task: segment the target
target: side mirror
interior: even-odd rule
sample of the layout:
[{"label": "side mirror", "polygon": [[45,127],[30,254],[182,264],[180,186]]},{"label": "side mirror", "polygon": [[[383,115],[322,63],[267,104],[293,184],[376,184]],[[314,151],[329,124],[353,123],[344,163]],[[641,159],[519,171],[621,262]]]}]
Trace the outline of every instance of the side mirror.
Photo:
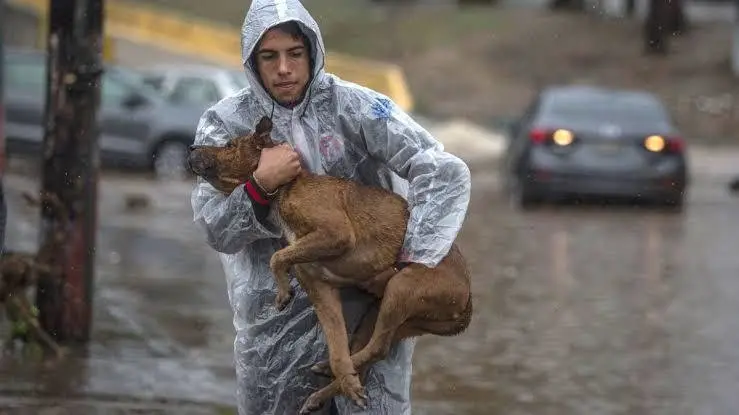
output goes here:
[{"label": "side mirror", "polygon": [[512,137],[518,134],[518,131],[520,127],[520,121],[516,119],[512,120],[510,120],[507,124],[507,130],[508,132],[511,136]]},{"label": "side mirror", "polygon": [[133,92],[127,96],[122,100],[121,105],[126,108],[133,109],[146,105],[148,102],[146,98],[137,92]]}]

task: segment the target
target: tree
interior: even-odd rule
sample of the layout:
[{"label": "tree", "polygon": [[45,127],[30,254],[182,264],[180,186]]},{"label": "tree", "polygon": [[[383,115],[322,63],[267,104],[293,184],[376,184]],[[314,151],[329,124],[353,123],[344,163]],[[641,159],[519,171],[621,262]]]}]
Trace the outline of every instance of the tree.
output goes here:
[{"label": "tree", "polygon": [[654,55],[663,55],[667,53],[669,48],[669,37],[683,33],[687,30],[687,21],[684,10],[684,5],[682,0],[650,0],[648,12],[644,24],[644,32],[645,52]]}]

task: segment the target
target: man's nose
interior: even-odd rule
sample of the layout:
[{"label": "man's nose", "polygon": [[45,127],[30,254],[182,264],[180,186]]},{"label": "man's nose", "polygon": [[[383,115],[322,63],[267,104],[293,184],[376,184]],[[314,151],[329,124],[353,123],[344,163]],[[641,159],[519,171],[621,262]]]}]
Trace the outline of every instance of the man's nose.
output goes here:
[{"label": "man's nose", "polygon": [[289,74],[290,71],[289,66],[288,57],[281,54],[278,59],[278,70],[279,74]]}]

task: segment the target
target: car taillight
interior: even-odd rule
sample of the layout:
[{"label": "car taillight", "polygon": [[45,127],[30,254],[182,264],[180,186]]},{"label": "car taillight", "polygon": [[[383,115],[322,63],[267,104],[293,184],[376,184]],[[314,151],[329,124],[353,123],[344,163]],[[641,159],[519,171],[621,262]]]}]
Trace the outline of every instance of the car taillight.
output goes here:
[{"label": "car taillight", "polygon": [[675,153],[681,153],[684,151],[685,147],[685,142],[680,138],[673,137],[667,139],[668,145],[668,150]]},{"label": "car taillight", "polygon": [[549,137],[549,132],[545,130],[541,129],[534,129],[529,132],[529,136],[532,142],[536,144],[541,144],[545,142]]},{"label": "car taillight", "polygon": [[563,147],[571,145],[574,141],[575,137],[571,130],[563,129],[546,129],[536,128],[538,129],[533,129],[529,132],[529,136],[532,142],[536,144],[548,144],[550,143],[556,146]]},{"label": "car taillight", "polygon": [[659,135],[652,135],[645,138],[642,144],[646,150],[655,153],[683,153],[685,145],[684,142],[681,138],[673,137],[666,137]]}]

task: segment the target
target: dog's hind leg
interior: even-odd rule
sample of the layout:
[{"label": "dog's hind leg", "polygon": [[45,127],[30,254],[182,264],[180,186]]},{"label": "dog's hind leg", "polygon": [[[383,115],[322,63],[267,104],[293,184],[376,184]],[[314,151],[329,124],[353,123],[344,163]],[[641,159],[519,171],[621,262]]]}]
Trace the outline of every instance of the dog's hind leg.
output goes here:
[{"label": "dog's hind leg", "polygon": [[[379,311],[379,307],[380,301],[378,300],[371,304],[365,313],[360,322],[350,341],[350,352],[353,354],[365,347],[371,338],[372,334]],[[330,366],[329,361],[325,361],[315,364],[311,369],[314,373],[320,376],[331,377],[333,376]]]},{"label": "dog's hind leg", "polygon": [[296,271],[300,284],[305,290],[313,306],[327,342],[330,366],[342,393],[349,397],[360,407],[365,407],[366,396],[358,375],[351,362],[348,338],[339,289],[321,280],[320,276],[309,271],[310,266],[296,266]]},{"label": "dog's hind leg", "polygon": [[[425,290],[421,289],[424,273],[414,269],[406,268],[397,274],[389,281],[380,305],[379,311],[371,338],[364,348],[350,357],[355,368],[363,367],[385,358],[389,352],[392,345],[401,335],[405,338],[414,335],[412,326],[405,323],[417,316],[422,316],[433,311],[436,305],[432,298],[426,298]],[[398,331],[402,326],[403,332]]]},{"label": "dog's hind leg", "polygon": [[[300,415],[306,415],[318,410],[329,400],[341,393],[341,385],[336,379],[328,385],[310,395],[305,402],[300,411]],[[415,327],[409,321],[400,327],[395,333],[394,343],[409,337],[420,336],[426,332]],[[369,327],[369,335],[364,337],[359,337],[357,343],[352,343],[352,348],[364,348],[369,340],[374,324],[374,318],[369,314],[364,317],[370,317],[365,320],[372,323]],[[360,381],[364,382],[370,363],[361,367],[356,367],[359,374]],[[330,369],[327,362],[324,370],[322,362],[320,374],[331,376]],[[378,309],[370,310],[376,318]],[[315,366],[312,370],[319,370]]]}]

